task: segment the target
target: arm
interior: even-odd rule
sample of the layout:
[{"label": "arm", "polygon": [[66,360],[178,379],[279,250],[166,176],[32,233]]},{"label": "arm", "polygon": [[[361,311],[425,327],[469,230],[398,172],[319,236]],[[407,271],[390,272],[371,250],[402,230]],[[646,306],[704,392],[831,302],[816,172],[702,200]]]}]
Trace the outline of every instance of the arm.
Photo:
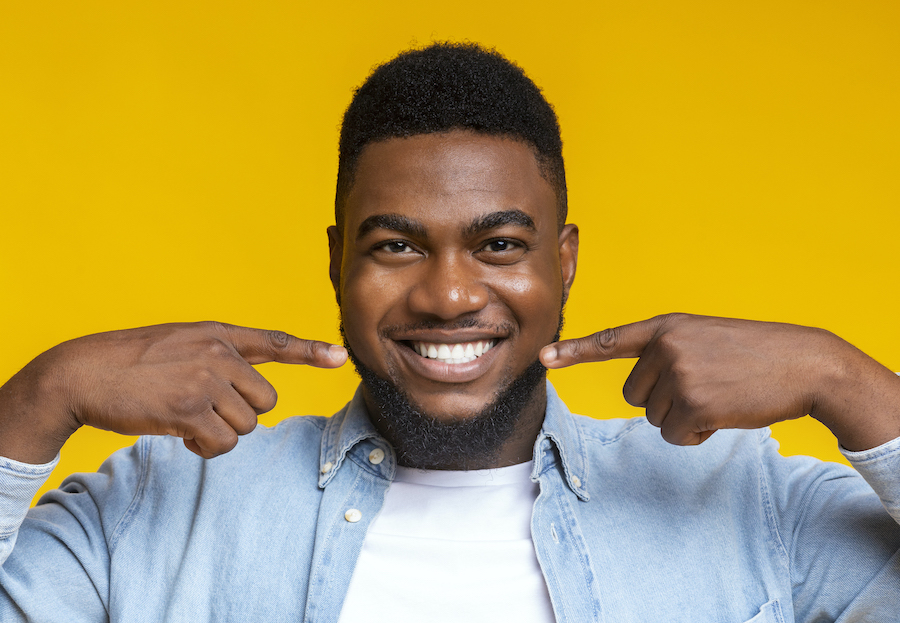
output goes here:
[{"label": "arm", "polygon": [[210,322],[203,323],[162,325],[92,335],[66,342],[38,356],[0,388],[0,456],[26,463],[39,464],[52,461],[72,433],[84,424],[129,435],[164,434],[181,437],[189,449],[207,459],[233,449],[240,435],[254,430],[257,416],[273,408],[278,397],[273,387],[250,365],[273,361],[330,368],[341,366],[348,356],[342,347],[296,338],[280,331],[268,331]]},{"label": "arm", "polygon": [[809,414],[830,428],[843,448],[853,451],[869,450],[900,436],[900,378],[848,343],[827,331],[794,325],[672,314],[603,331],[585,338],[563,341],[543,348],[540,359],[549,368],[559,368],[578,363],[633,357],[640,357],[624,386],[624,398],[632,405],[645,408],[648,420],[660,429],[664,438],[672,444],[687,445],[702,443],[719,428],[758,428]]},{"label": "arm", "polygon": [[760,449],[764,496],[772,502],[773,543],[784,551],[792,584],[792,604],[797,620],[833,620],[862,616],[865,620],[894,621],[898,606],[897,582],[900,577],[900,425],[900,378],[832,333],[798,326],[673,314],[607,330],[582,339],[564,341],[544,348],[540,356],[546,367],[559,368],[576,363],[624,357],[640,357],[624,386],[624,396],[630,404],[645,408],[648,421],[661,429],[664,439],[678,445],[701,444],[720,428],[761,428],[778,421],[810,415],[822,421],[835,434],[849,458],[878,495],[879,501],[852,470],[806,457],[779,457],[776,443],[769,438]]},{"label": "arm", "polygon": [[258,415],[274,407],[277,397],[274,389],[251,365],[266,362],[300,363],[330,368],[341,366],[347,358],[343,347],[299,339],[282,332],[260,330],[215,323],[162,325],[93,335],[66,342],[37,357],[0,389],[0,458],[0,526],[0,564],[7,558],[15,543],[17,530],[24,518],[32,496],[53,467],[52,463],[69,436],[83,424],[130,435],[170,435],[182,438],[186,447],[206,459],[234,449],[240,435],[253,431]]}]

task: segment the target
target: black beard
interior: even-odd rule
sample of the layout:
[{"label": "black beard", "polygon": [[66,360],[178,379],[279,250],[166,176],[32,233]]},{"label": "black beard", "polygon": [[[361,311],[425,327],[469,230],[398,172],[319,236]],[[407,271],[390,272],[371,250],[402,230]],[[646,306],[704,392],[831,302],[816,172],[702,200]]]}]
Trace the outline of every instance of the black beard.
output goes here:
[{"label": "black beard", "polygon": [[[499,388],[492,401],[476,414],[450,422],[439,420],[411,401],[401,386],[379,376],[356,357],[348,341],[341,321],[340,331],[349,355],[378,413],[369,413],[370,420],[382,436],[389,441],[397,453],[399,465],[422,469],[479,469],[494,465],[504,444],[512,438],[523,413],[533,398],[536,390],[545,382],[547,369],[536,359],[517,377]],[[561,303],[557,332],[552,342],[558,341],[564,322],[565,297]],[[463,321],[458,326],[474,326],[475,321]]]},{"label": "black beard", "polygon": [[[394,448],[400,465],[422,469],[481,469],[495,464],[505,443],[512,438],[523,413],[533,398],[536,389],[542,385],[547,377],[547,369],[536,359],[517,377],[498,390],[493,400],[479,412],[468,417],[449,422],[439,420],[411,401],[402,387],[391,381],[380,377],[356,357],[344,331],[343,310],[341,310],[341,336],[356,370],[378,413],[369,413],[369,418],[377,430]],[[558,342],[564,324],[566,299],[565,294],[559,308],[559,321],[553,341]],[[473,319],[455,323],[459,327],[477,325]]]},{"label": "black beard", "polygon": [[348,352],[352,361],[379,413],[370,415],[374,425],[391,444],[397,453],[399,463],[404,466],[422,469],[476,469],[495,462],[503,445],[512,437],[523,411],[546,376],[546,368],[538,361],[533,362],[515,379],[495,395],[494,399],[477,414],[460,420],[442,421],[426,413],[409,399],[404,390],[392,382],[382,378],[356,358],[348,345]]}]

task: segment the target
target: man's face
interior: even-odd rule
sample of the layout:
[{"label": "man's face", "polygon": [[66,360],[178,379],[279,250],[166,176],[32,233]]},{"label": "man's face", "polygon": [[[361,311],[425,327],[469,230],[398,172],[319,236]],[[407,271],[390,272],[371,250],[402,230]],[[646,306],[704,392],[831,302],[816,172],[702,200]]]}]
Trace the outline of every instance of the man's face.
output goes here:
[{"label": "man's face", "polygon": [[332,278],[340,300],[346,339],[358,361],[402,390],[413,404],[438,421],[454,421],[475,416],[536,359],[541,348],[552,341],[558,329],[562,302],[574,277],[577,249],[577,229],[570,224],[558,231],[555,192],[540,172],[532,150],[523,142],[461,131],[382,141],[368,145],[360,156],[354,183],[346,201],[342,236],[334,227],[328,231],[332,250]]}]

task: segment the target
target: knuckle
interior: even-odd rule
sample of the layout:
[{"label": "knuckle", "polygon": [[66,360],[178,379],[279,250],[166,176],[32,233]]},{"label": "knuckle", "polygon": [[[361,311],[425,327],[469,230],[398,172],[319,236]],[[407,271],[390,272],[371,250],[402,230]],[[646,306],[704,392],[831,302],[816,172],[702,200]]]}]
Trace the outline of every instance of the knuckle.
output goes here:
[{"label": "knuckle", "polygon": [[216,321],[202,321],[195,324],[209,333],[222,333],[227,329],[223,323]]},{"label": "knuckle", "polygon": [[667,427],[663,426],[660,430],[663,439],[670,444],[682,446],[688,445],[692,445],[692,439],[696,436],[692,433],[677,429],[673,427]]},{"label": "knuckle", "polygon": [[289,335],[285,332],[277,330],[267,330],[265,333],[265,340],[268,347],[273,351],[277,352],[286,349],[290,344],[291,340]]},{"label": "knuckle", "polygon": [[630,379],[625,382],[622,389],[623,397],[628,404],[632,406],[637,407],[641,406],[640,401],[636,394],[636,390],[632,381]]},{"label": "knuckle", "polygon": [[658,412],[650,408],[646,408],[646,418],[649,423],[657,428],[661,427],[664,419],[662,415]]},{"label": "knuckle", "polygon": [[234,429],[237,435],[245,435],[254,431],[257,425],[257,421],[255,413],[251,414],[247,414],[241,421],[237,422]]},{"label": "knuckle", "polygon": [[176,397],[173,401],[171,408],[173,414],[181,416],[195,417],[203,414],[211,409],[211,401],[208,395],[199,388],[195,391],[188,391]]},{"label": "knuckle", "polygon": [[679,350],[680,344],[680,340],[676,334],[670,331],[659,334],[656,340],[657,348],[666,353],[675,353]]},{"label": "knuckle", "polygon": [[255,396],[253,407],[260,413],[264,413],[273,409],[276,405],[278,398],[277,390],[270,384],[267,383],[261,386],[256,397]]},{"label": "knuckle", "polygon": [[207,342],[206,348],[207,354],[215,358],[220,358],[233,355],[233,351],[231,347],[221,340],[215,339]]},{"label": "knuckle", "polygon": [[209,368],[201,367],[194,372],[194,382],[197,388],[206,388],[215,382],[217,377]]},{"label": "knuckle", "polygon": [[201,447],[213,457],[229,452],[237,445],[239,438],[237,433],[227,425],[215,426],[205,427],[202,441],[198,438],[198,442]]},{"label": "knuckle", "polygon": [[668,324],[676,324],[682,322],[691,317],[691,315],[683,312],[674,312],[670,313],[664,314],[655,317],[654,320],[658,322],[660,326]]},{"label": "knuckle", "polygon": [[683,391],[678,400],[678,405],[680,409],[687,413],[692,413],[696,414],[705,413],[708,403],[708,399],[702,392],[696,391]]},{"label": "knuckle", "polygon": [[618,328],[609,328],[602,331],[595,333],[590,336],[590,343],[594,350],[602,353],[614,348],[619,341]]}]

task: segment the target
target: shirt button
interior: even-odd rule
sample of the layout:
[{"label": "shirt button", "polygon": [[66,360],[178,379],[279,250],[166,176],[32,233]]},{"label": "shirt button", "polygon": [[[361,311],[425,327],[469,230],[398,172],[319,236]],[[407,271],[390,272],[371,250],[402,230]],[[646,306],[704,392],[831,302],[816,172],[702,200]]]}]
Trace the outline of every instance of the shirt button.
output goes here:
[{"label": "shirt button", "polygon": [[331,471],[332,467],[333,469],[333,465],[331,462],[327,462],[321,467],[321,471],[324,475]]},{"label": "shirt button", "polygon": [[578,476],[572,476],[571,479],[572,484],[573,484],[576,489],[581,488],[581,482]]},{"label": "shirt button", "polygon": [[355,523],[361,520],[362,516],[361,512],[357,509],[351,508],[345,512],[344,516],[345,520],[351,523]]},{"label": "shirt button", "polygon": [[385,454],[383,450],[379,448],[375,448],[369,455],[368,458],[370,462],[374,465],[378,465],[384,460]]}]

